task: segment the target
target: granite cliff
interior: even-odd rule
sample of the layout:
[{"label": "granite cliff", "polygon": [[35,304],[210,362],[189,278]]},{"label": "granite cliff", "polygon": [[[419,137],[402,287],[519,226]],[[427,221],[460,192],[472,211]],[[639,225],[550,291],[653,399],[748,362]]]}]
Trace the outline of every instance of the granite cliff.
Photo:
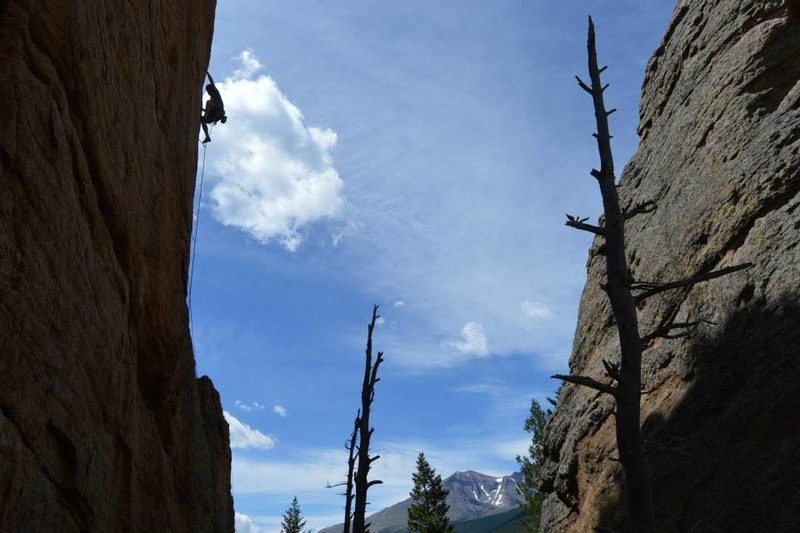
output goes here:
[{"label": "granite cliff", "polygon": [[201,91],[213,30],[215,0],[172,0],[138,3],[109,0],[45,2],[7,0],[0,2],[0,352],[0,522],[2,531],[233,531],[228,434],[218,395],[208,378],[196,379],[185,298]]},{"label": "granite cliff", "polygon": [[[658,531],[800,531],[800,500],[795,485],[800,473],[800,363],[800,107],[800,0],[679,0],[662,42],[647,65],[641,100],[638,150],[623,172],[619,188],[623,205],[655,200],[657,210],[634,217],[626,224],[630,265],[636,280],[668,281],[747,261],[756,263],[752,269],[687,289],[664,293],[648,301],[638,312],[643,335],[671,317],[713,321],[687,339],[657,340],[644,352],[643,434],[652,476]],[[597,525],[626,531],[622,471],[616,457],[612,400],[588,389],[566,384],[547,428],[542,488],[549,492],[542,512],[545,531],[590,531]],[[619,343],[607,297],[600,288],[605,266],[599,238],[589,252],[587,281],[582,297],[570,365],[571,372],[605,380],[601,360],[618,358]]]}]

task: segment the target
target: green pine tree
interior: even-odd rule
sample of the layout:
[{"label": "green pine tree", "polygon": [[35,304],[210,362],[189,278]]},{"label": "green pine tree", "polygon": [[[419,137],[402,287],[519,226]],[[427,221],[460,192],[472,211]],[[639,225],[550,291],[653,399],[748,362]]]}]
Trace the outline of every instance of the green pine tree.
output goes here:
[{"label": "green pine tree", "polygon": [[295,496],[290,507],[284,514],[282,524],[281,533],[302,533],[303,529],[306,524],[306,520],[303,519],[299,506],[298,500]]},{"label": "green pine tree", "polygon": [[551,413],[548,409],[546,413],[536,400],[532,400],[529,417],[525,420],[524,429],[532,435],[532,440],[528,451],[529,455],[523,457],[517,456],[516,459],[521,469],[523,479],[518,485],[518,490],[524,499],[520,505],[522,509],[526,511],[527,517],[522,521],[523,533],[539,533],[542,505],[545,495],[536,490],[538,479],[538,466],[542,458],[543,450],[543,433],[546,422]]},{"label": "green pine tree", "polygon": [[436,473],[426,460],[424,454],[420,452],[417,461],[417,470],[412,476],[414,486],[410,494],[413,502],[408,511],[408,530],[413,533],[453,533],[454,531],[446,515],[449,507],[446,503],[446,498],[449,492],[443,488],[441,476]]}]

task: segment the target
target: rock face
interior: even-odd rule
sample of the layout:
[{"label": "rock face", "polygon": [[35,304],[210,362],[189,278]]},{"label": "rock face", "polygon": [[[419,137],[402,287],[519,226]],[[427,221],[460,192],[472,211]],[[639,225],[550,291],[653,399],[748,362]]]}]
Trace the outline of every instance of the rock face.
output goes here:
[{"label": "rock face", "polygon": [[[658,340],[644,353],[643,433],[652,476],[658,531],[676,531],[683,527],[698,531],[800,531],[800,497],[795,486],[800,473],[800,219],[800,0],[680,0],[662,42],[648,64],[642,93],[639,150],[625,169],[620,186],[623,205],[651,200],[658,203],[656,212],[636,216],[627,223],[628,253],[635,279],[669,281],[751,260],[756,266],[748,271],[651,298],[640,311],[640,327],[644,335],[669,318],[713,320],[688,339]],[[549,492],[544,508],[545,531],[590,531],[598,525],[626,531],[621,468],[617,462],[611,399],[585,388],[568,385],[560,392],[558,407],[547,428],[543,488]],[[605,262],[599,238],[589,252],[587,283],[582,298],[570,366],[571,371],[605,380],[601,359],[617,360],[619,344],[609,304],[599,285],[604,279]]]},{"label": "rock face", "polygon": [[202,79],[209,55],[215,0],[169,0],[142,3],[104,0],[46,2],[0,1],[0,362],[0,528],[4,531],[233,531],[228,432],[217,394],[208,378],[196,379],[185,300]]}]

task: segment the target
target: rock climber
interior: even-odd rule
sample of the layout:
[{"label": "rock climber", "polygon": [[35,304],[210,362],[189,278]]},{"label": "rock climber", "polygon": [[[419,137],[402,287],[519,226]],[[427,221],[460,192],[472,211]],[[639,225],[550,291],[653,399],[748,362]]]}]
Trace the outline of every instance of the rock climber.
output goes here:
[{"label": "rock climber", "polygon": [[219,122],[226,123],[227,119],[225,113],[224,104],[220,94],[216,87],[212,76],[206,71],[210,83],[206,86],[206,90],[210,97],[206,102],[205,107],[202,111],[201,120],[201,125],[205,135],[205,139],[201,142],[204,144],[211,141],[207,125]]}]

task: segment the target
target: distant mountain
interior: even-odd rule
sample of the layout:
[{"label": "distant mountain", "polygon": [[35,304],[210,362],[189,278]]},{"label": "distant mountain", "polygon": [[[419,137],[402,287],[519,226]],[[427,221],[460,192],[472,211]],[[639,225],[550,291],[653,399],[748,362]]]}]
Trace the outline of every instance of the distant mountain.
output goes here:
[{"label": "distant mountain", "polygon": [[[453,523],[497,514],[518,508],[521,498],[517,491],[517,485],[521,480],[521,473],[516,473],[509,476],[495,477],[472,471],[455,473],[444,480],[443,485],[449,492],[447,502],[450,507],[448,516]],[[371,533],[407,533],[407,513],[413,501],[409,498],[367,517],[367,522],[371,524],[370,529]],[[323,529],[318,533],[342,533],[342,523]],[[487,528],[486,533],[492,530]]]}]

